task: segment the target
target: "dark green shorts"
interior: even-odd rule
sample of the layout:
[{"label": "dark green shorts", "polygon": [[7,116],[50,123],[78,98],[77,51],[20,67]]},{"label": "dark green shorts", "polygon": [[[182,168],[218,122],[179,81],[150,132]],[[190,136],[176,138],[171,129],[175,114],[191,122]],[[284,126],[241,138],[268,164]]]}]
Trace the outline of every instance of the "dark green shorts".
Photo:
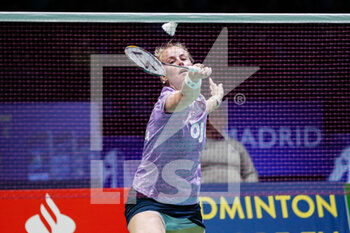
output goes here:
[{"label": "dark green shorts", "polygon": [[[131,188],[129,192],[128,199],[125,205],[125,216],[128,225],[133,216],[140,212],[149,211],[155,211],[160,213],[164,222],[165,219],[165,225],[167,226],[166,220],[163,215],[166,215],[174,218],[178,218],[181,220],[188,219],[193,223],[201,227],[205,228],[202,219],[200,206],[199,204],[187,205],[176,205],[160,203],[152,199],[147,197],[142,194]],[[174,225],[172,222],[168,225]],[[172,229],[166,229],[169,230],[174,230]],[[171,219],[173,218],[166,218]]]}]

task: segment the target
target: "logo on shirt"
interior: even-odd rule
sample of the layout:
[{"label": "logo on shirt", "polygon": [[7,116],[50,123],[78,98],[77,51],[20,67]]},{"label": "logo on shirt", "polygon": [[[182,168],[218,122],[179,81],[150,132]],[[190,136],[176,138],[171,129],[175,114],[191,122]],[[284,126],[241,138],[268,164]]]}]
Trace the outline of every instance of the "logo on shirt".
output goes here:
[{"label": "logo on shirt", "polygon": [[196,139],[198,138],[199,143],[203,142],[204,134],[204,124],[203,121],[200,125],[197,123],[193,124],[191,127],[190,131],[192,138]]},{"label": "logo on shirt", "polygon": [[40,205],[40,213],[33,216],[28,219],[25,224],[25,228],[28,233],[73,233],[76,228],[75,222],[71,218],[67,216],[62,214],[56,205],[47,193],[45,199],[46,203]]}]

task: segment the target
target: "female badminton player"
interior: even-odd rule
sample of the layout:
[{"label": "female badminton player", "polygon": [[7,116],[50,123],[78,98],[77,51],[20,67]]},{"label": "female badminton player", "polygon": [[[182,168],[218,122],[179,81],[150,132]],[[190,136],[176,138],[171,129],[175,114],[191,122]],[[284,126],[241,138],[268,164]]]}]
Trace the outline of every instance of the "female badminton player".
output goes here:
[{"label": "female badminton player", "polygon": [[[207,114],[219,106],[224,93],[222,84],[217,85],[209,78],[211,97],[206,100],[200,93],[202,80],[208,78],[212,72],[211,68],[205,67],[201,64],[194,64],[198,69],[197,73],[187,69],[165,65],[166,75],[161,77],[164,86],[154,107],[147,126],[142,159],[135,175],[125,208],[125,215],[130,233],[168,233],[172,232],[181,233],[204,233],[205,229],[202,219],[198,197],[200,189],[201,174],[200,169],[200,153],[204,147]],[[193,60],[186,47],[180,43],[168,43],[156,49],[155,55],[162,63],[188,67],[193,65]]]}]

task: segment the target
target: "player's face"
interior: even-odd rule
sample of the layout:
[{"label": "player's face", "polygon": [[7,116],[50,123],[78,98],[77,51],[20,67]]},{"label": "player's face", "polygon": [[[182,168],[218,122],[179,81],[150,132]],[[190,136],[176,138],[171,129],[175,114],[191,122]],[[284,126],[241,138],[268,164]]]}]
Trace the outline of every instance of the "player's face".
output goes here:
[{"label": "player's face", "polygon": [[[165,49],[163,52],[160,59],[162,62],[180,66],[192,66],[192,63],[189,56],[188,52],[181,48],[176,46]],[[170,86],[178,90],[180,90],[182,86],[182,84],[188,72],[188,70],[170,66],[164,65],[166,72],[166,78],[169,82]]]}]

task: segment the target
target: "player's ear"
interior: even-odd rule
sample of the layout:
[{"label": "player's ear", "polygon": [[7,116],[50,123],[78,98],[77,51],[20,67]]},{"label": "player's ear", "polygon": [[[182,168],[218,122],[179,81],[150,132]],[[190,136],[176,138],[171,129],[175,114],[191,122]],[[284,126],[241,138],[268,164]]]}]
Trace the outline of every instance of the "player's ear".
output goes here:
[{"label": "player's ear", "polygon": [[162,84],[166,85],[168,80],[167,80],[165,76],[161,76],[160,79],[160,80],[162,83]]}]

